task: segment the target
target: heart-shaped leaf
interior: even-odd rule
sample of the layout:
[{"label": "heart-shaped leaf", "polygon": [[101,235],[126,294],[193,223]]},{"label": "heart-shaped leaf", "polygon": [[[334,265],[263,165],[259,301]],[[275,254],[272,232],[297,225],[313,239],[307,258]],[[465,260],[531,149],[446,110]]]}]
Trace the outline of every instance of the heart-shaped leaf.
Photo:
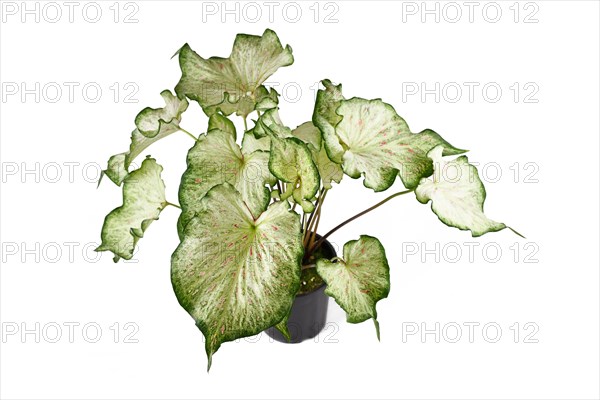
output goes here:
[{"label": "heart-shaped leaf", "polygon": [[347,242],[344,246],[342,259],[337,258],[332,261],[325,259],[317,259],[317,272],[325,281],[327,285],[326,294],[334,298],[337,303],[347,312],[347,322],[354,323],[359,323],[371,318],[374,320],[378,339],[380,338],[379,325],[377,320],[376,303],[388,296],[390,288],[389,268],[384,249],[378,239],[362,234],[359,239]]},{"label": "heart-shaped leaf", "polygon": [[312,155],[306,144],[300,140],[294,137],[282,139],[275,137],[271,137],[271,146],[269,162],[269,168],[273,175],[279,179],[287,183],[287,187],[286,192],[282,194],[281,199],[285,199],[291,196],[295,202],[302,206],[304,212],[311,212],[315,209],[312,200],[318,191],[320,182],[319,172],[312,159]]},{"label": "heart-shaped leaf", "polygon": [[335,112],[344,98],[342,95],[342,84],[334,85],[330,80],[326,79],[321,82],[325,86],[325,90],[318,90],[316,98],[312,121],[317,128],[321,131],[324,145],[330,160],[338,164],[342,164],[342,157],[345,151],[340,142],[335,132],[335,127],[342,118]]},{"label": "heart-shaped leaf", "polygon": [[165,107],[155,109],[148,107],[144,109],[136,116],[135,123],[137,128],[141,134],[147,137],[152,138],[167,131],[171,133],[176,132],[179,128],[179,124],[182,113],[186,111],[188,104],[186,98],[180,99],[175,96],[168,90],[164,90],[161,94],[165,102]]},{"label": "heart-shaped leaf", "polygon": [[257,121],[255,126],[252,130],[252,132],[257,138],[261,138],[265,136],[273,136],[279,138],[286,138],[292,136],[292,130],[283,124],[280,118],[279,113],[277,108],[266,110]]},{"label": "heart-shaped leaf", "polygon": [[340,183],[343,177],[343,172],[342,167],[338,164],[331,161],[324,146],[323,145],[321,149],[317,154],[313,153],[313,158],[318,169],[322,182],[324,188],[328,190],[332,188],[331,182],[334,181],[337,183]]},{"label": "heart-shaped leaf", "polygon": [[128,174],[128,170],[125,166],[125,162],[129,153],[126,152],[117,154],[110,157],[107,164],[107,169],[102,171],[99,178],[98,185],[100,185],[102,179],[105,175],[113,182],[117,185],[120,186],[123,181]]},{"label": "heart-shaped leaf", "polygon": [[128,152],[122,153],[113,156],[109,159],[107,169],[103,171],[100,180],[105,175],[119,187],[127,175],[132,161],[144,151],[149,146],[159,140],[179,130],[179,125],[182,113],[186,111],[188,104],[186,99],[181,100],[176,97],[168,90],[164,90],[161,94],[165,102],[165,107],[160,109],[146,108],[139,113],[136,118],[136,128],[131,135],[131,144]]},{"label": "heart-shaped leaf", "polygon": [[279,93],[273,88],[266,89],[266,93],[260,93],[258,97],[259,99],[256,104],[255,110],[259,112],[264,112],[270,109],[276,108],[279,103]]},{"label": "heart-shaped leaf", "polygon": [[467,156],[461,156],[453,160],[444,160],[442,156],[444,151],[443,146],[437,146],[427,154],[433,160],[434,172],[431,177],[422,179],[415,192],[418,201],[424,204],[432,202],[431,209],[444,224],[464,230],[470,230],[473,237],[480,236],[488,232],[495,232],[506,228],[505,224],[491,220],[484,215],[483,207],[486,196],[486,191],[478,175],[478,171],[473,165],[469,164]]},{"label": "heart-shaped leaf", "polygon": [[268,96],[267,90],[261,86],[278,68],[293,64],[292,48],[287,45],[284,49],[276,34],[272,30],[266,29],[262,36],[237,34],[231,54],[228,58],[212,57],[208,59],[204,59],[192,50],[188,44],[184,45],[178,52],[182,76],[175,89],[179,96],[185,96],[198,102],[208,116],[220,109],[226,116],[234,112],[238,115],[246,116],[255,109],[256,103]]},{"label": "heart-shaped leaf", "polygon": [[200,202],[199,210],[186,226],[183,239],[172,256],[171,275],[174,289],[181,306],[193,317],[206,339],[205,345],[210,369],[212,356],[224,342],[257,334],[281,321],[289,312],[300,283],[301,260],[303,253],[299,215],[289,210],[286,202],[275,202],[257,218],[250,213],[240,194],[231,185],[224,183],[211,189]]},{"label": "heart-shaped leaf", "polygon": [[178,224],[178,229],[180,233],[194,213],[199,210],[200,201],[211,188],[218,184],[227,182],[233,185],[241,194],[251,213],[256,217],[266,209],[270,199],[270,193],[265,184],[275,184],[275,179],[271,174],[268,167],[269,153],[262,151],[255,151],[249,154],[243,154],[231,134],[214,128],[204,136],[201,136],[188,153],[187,160],[187,168],[182,177],[179,192],[179,199],[182,211]]},{"label": "heart-shaped leaf", "polygon": [[114,253],[114,261],[117,262],[120,258],[131,259],[137,242],[144,234],[151,222],[158,219],[160,213],[167,204],[165,197],[165,187],[160,175],[163,168],[152,158],[146,158],[139,169],[131,172],[124,178],[123,191],[123,205],[110,212],[105,219],[101,234],[102,243],[95,251],[110,251]]},{"label": "heart-shaped leaf", "polygon": [[242,153],[249,154],[257,150],[270,151],[270,138],[266,136],[258,138],[254,135],[252,130],[245,133],[242,142]]},{"label": "heart-shaped leaf", "polygon": [[297,138],[301,140],[308,145],[311,151],[318,151],[322,148],[321,131],[311,122],[309,121],[302,124],[297,127],[292,131],[292,135]]},{"label": "heart-shaped leaf", "polygon": [[376,191],[383,191],[390,187],[399,175],[406,188],[411,189],[417,186],[421,178],[431,175],[433,171],[432,161],[427,156],[427,152],[437,145],[444,145],[444,155],[455,155],[465,152],[450,145],[434,131],[426,130],[418,134],[411,133],[407,124],[396,112],[392,106],[379,100],[367,100],[359,98],[353,98],[349,100],[342,100],[336,112],[342,118],[335,128],[335,132],[341,144],[346,150],[342,156],[344,172],[353,178],[358,178],[364,174],[364,185]]},{"label": "heart-shaped leaf", "polygon": [[[245,135],[246,146],[252,148],[265,145],[270,142],[269,169],[275,177],[287,183],[287,190],[281,194],[281,199],[287,199],[291,197],[297,204],[301,205],[305,212],[311,212],[315,209],[312,201],[319,188],[320,181],[319,172],[308,145],[304,141],[293,136],[293,132],[281,122],[277,108],[267,110],[258,120],[254,128]],[[312,137],[316,145],[319,139],[313,136],[319,132],[304,132]]]},{"label": "heart-shaped leaf", "polygon": [[235,141],[237,137],[236,128],[232,121],[225,116],[220,113],[213,113],[209,118],[208,127],[207,131],[209,132],[215,129],[225,132],[230,133]]},{"label": "heart-shaped leaf", "polygon": [[300,139],[307,144],[311,152],[313,161],[317,167],[324,189],[332,189],[331,181],[340,182],[343,176],[343,172],[340,165],[331,161],[328,156],[326,149],[321,140],[321,132],[311,121],[302,124],[292,131],[292,135]]}]

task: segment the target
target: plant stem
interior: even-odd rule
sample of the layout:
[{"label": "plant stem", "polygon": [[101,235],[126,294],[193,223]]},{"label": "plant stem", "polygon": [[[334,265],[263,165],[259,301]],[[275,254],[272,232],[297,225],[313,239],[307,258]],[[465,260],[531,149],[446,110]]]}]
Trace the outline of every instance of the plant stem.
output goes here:
[{"label": "plant stem", "polygon": [[191,137],[196,141],[198,140],[193,134],[181,127],[179,127],[179,130],[185,133]]},{"label": "plant stem", "polygon": [[244,130],[245,132],[248,131],[247,122],[247,117],[245,116],[243,117],[244,125]]},{"label": "plant stem", "polygon": [[306,226],[304,230],[303,241],[303,245],[306,250],[307,246],[310,232],[310,228],[312,225],[312,221],[313,221],[316,210],[315,208],[310,214],[308,219],[307,220]]},{"label": "plant stem", "polygon": [[[305,235],[304,240],[308,239],[307,238],[307,234],[309,226],[313,225],[312,224],[313,219],[315,215],[315,211],[317,211],[315,210],[312,212],[311,212],[307,221],[307,225],[305,231]],[[315,206],[318,206],[318,201],[317,199],[317,205]]]},{"label": "plant stem", "polygon": [[180,209],[182,208],[178,205],[170,202],[166,202],[165,205],[167,206],[169,205],[175,207],[179,209]]},{"label": "plant stem", "polygon": [[321,213],[319,210],[319,212],[315,218],[316,222],[314,226],[309,233],[309,239],[307,244],[307,248],[311,248],[312,247],[316,237],[316,232],[318,228],[319,223],[320,221]]},{"label": "plant stem", "polygon": [[315,216],[316,209],[317,209],[322,197],[324,188],[323,190],[322,188],[317,199],[317,201],[315,205],[315,210],[312,210],[314,211],[310,213],[310,217],[309,218],[308,223],[310,226]]},{"label": "plant stem", "polygon": [[317,204],[315,206],[315,210],[311,214],[305,234],[303,242],[304,247],[307,248],[310,243],[311,234],[316,229],[313,227],[320,213],[321,207],[326,195],[327,191],[323,188],[317,200]]},{"label": "plant stem", "polygon": [[372,206],[357,214],[343,222],[338,225],[324,235],[315,243],[308,249],[307,256],[309,256],[332,234],[347,224],[360,217],[377,208],[392,199],[398,196],[409,193],[414,191],[414,189],[410,189],[396,193],[386,198],[380,202]]},{"label": "plant stem", "polygon": [[279,197],[281,197],[282,193],[283,195],[282,188],[281,184],[279,180],[277,180],[277,187],[279,191]]},{"label": "plant stem", "polygon": [[314,225],[311,229],[310,235],[311,235],[308,242],[308,248],[312,247],[316,237],[316,233],[319,225],[322,212],[322,206],[325,200],[325,198],[328,192],[325,188],[320,199]]}]

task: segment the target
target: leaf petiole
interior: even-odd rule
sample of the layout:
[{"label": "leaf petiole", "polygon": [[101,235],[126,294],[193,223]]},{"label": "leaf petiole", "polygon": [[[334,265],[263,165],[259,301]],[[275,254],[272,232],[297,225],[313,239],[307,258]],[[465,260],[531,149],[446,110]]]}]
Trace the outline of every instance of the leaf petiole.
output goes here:
[{"label": "leaf petiole", "polygon": [[179,209],[181,209],[181,206],[178,205],[167,201],[166,203],[165,201],[165,206],[170,206],[168,205],[175,207]]},{"label": "leaf petiole", "polygon": [[366,209],[343,222],[338,225],[324,235],[318,240],[308,249],[307,254],[307,259],[317,248],[332,234],[347,224],[384,204],[390,200],[398,196],[405,194],[410,193],[414,191],[414,189],[411,189],[399,192],[398,192],[386,198],[380,202]]},{"label": "leaf petiole", "polygon": [[193,134],[181,127],[179,127],[179,130],[185,133],[195,140],[196,142],[198,139]]}]

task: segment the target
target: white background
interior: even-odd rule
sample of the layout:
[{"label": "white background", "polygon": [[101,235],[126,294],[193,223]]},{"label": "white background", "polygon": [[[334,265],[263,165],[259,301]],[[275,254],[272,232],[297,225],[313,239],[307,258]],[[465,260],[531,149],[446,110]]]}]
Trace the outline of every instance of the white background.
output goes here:
[{"label": "white background", "polygon": [[[2,214],[1,320],[2,324],[0,395],[4,398],[467,398],[599,398],[598,137],[599,7],[597,2],[496,3],[503,13],[494,24],[496,6],[481,2],[474,10],[472,23],[464,3],[438,3],[439,23],[433,14],[421,22],[422,3],[336,2],[326,8],[322,2],[316,24],[313,2],[298,3],[303,15],[294,24],[295,10],[278,5],[270,23],[266,4],[259,2],[263,15],[256,24],[230,14],[222,24],[219,1],[217,15],[204,15],[201,2],[136,1],[138,23],[123,23],[124,16],[136,8],[121,6],[117,24],[111,2],[99,2],[103,15],[96,24],[84,20],[81,2],[70,24],[66,6],[59,2],[63,19],[51,24],[55,11],[48,8],[37,24],[31,14],[23,24],[20,15],[3,15],[0,46],[1,82],[62,85],[62,98],[53,104],[52,85],[40,97],[11,95],[1,102]],[[135,115],[145,106],[161,106],[160,90],[173,88],[180,77],[178,62],[170,56],[187,41],[201,56],[228,56],[236,32],[260,34],[269,26],[294,50],[295,64],[279,70],[271,80],[289,87],[281,107],[282,120],[291,128],[311,118],[315,83],[326,77],[343,84],[346,97],[384,98],[406,119],[414,132],[431,127],[456,146],[470,149],[469,160],[493,165],[488,169],[486,214],[523,232],[526,241],[507,230],[475,239],[465,232],[446,227],[412,195],[399,197],[331,237],[338,246],[363,234],[376,235],[385,246],[391,269],[391,294],[377,305],[383,338],[377,343],[372,323],[346,324],[342,310],[330,300],[329,327],[315,340],[293,345],[271,343],[264,335],[256,342],[225,343],[213,358],[213,368],[207,375],[202,336],[174,296],[169,277],[169,258],[177,244],[175,208],[166,209],[140,242],[135,262],[114,264],[107,252],[98,257],[93,252],[105,214],[120,204],[120,190],[107,180],[97,189],[92,181],[109,156],[127,149]],[[402,187],[399,183],[388,192],[375,194],[347,177],[326,199],[321,226],[322,232]],[[191,139],[180,132],[147,149],[163,166],[169,201],[177,202],[177,187]],[[407,96],[406,88],[423,83],[429,88],[461,85],[464,96],[453,104],[454,93]],[[183,117],[182,126],[197,134],[205,130],[207,120],[195,103]],[[428,330],[440,324],[439,344],[433,334],[406,336],[407,329],[425,323]],[[82,96],[85,83],[97,83],[104,91],[96,103]],[[88,343],[96,331],[81,332],[85,323],[96,323],[103,331],[98,343]],[[137,104],[124,102],[128,81],[138,86]],[[134,343],[125,343],[127,321],[139,327]],[[497,103],[492,88],[485,99],[481,87],[492,82],[503,90]],[[498,324],[503,334],[494,344],[495,329],[481,332],[485,323]],[[33,329],[40,323],[39,344],[34,334],[21,336],[21,328]],[[65,82],[79,82],[71,103]],[[465,82],[479,83],[471,103]],[[466,322],[479,323],[471,343]],[[454,344],[454,323],[462,327],[462,337]],[[479,242],[470,261],[466,242]],[[110,87],[116,82],[121,89],[116,103]],[[71,344],[66,323],[77,323]],[[62,337],[54,344],[55,324],[62,326]],[[423,248],[434,249],[438,242],[438,254],[423,255]],[[517,81],[520,88],[516,103],[511,86]],[[336,22],[324,23],[325,16],[335,11]],[[24,168],[35,169],[38,162],[40,172],[22,175]],[[119,323],[120,336],[115,344],[114,323]],[[463,252],[457,262],[452,262],[457,247]],[[255,9],[246,9],[246,18],[255,18]],[[452,24],[457,7],[463,18]],[[519,336],[515,344],[515,323],[519,323]],[[73,163],[73,177],[64,163]],[[293,87],[303,90],[298,100]],[[498,168],[503,176],[493,183]],[[494,262],[496,247],[503,252]],[[6,333],[17,325],[19,333]]]}]

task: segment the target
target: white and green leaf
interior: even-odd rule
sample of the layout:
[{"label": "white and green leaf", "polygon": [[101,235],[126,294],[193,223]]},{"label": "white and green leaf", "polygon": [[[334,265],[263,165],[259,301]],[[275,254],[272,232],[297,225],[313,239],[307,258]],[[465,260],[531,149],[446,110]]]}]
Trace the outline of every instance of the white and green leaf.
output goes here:
[{"label": "white and green leaf", "polygon": [[120,153],[110,157],[107,164],[107,169],[102,171],[99,178],[98,185],[101,183],[102,179],[105,175],[113,182],[119,187],[123,181],[128,174],[128,170],[125,165],[125,162],[129,153]]},{"label": "white and green leaf", "polygon": [[264,112],[270,109],[276,108],[279,103],[279,95],[277,91],[273,88],[266,89],[266,87],[264,92],[259,93],[257,102],[255,108],[256,111],[260,112]]},{"label": "white and green leaf", "polygon": [[207,133],[208,132],[215,129],[231,134],[235,141],[237,137],[237,134],[235,126],[231,120],[222,114],[217,112],[217,113],[212,114],[209,118]]},{"label": "white and green leaf", "polygon": [[319,129],[310,121],[308,121],[300,125],[293,130],[291,134],[301,140],[308,145],[311,150],[316,152],[320,150],[322,146],[321,133]]},{"label": "white and green leaf", "polygon": [[244,155],[231,134],[214,128],[204,136],[201,136],[188,153],[187,160],[187,168],[182,177],[179,189],[179,199],[182,211],[178,225],[180,234],[187,223],[199,209],[200,201],[210,189],[216,185],[226,182],[231,184],[239,191],[253,216],[258,217],[266,208],[270,199],[270,193],[265,184],[274,184],[275,179],[269,170],[269,153],[260,150]]},{"label": "white and green leaf", "polygon": [[291,342],[291,335],[289,331],[288,324],[287,325],[289,318],[289,312],[280,322],[275,325],[275,327],[284,337],[288,342]]},{"label": "white and green leaf", "polygon": [[281,199],[286,199],[291,196],[296,203],[302,206],[304,212],[312,212],[314,208],[313,200],[319,188],[320,182],[319,172],[312,159],[311,153],[307,145],[299,139],[293,137],[281,139],[275,137],[271,137],[271,145],[269,163],[269,168],[272,174],[277,178],[287,183],[287,188],[286,192],[282,194]]},{"label": "white and green leaf", "polygon": [[132,258],[137,241],[143,237],[144,233],[153,220],[157,220],[161,212],[167,204],[165,197],[165,187],[160,175],[163,168],[152,158],[146,158],[140,168],[128,174],[123,181],[123,205],[110,212],[105,219],[101,234],[102,243],[95,251],[110,251],[114,253],[115,263],[121,258],[128,259]]},{"label": "white and green leaf", "polygon": [[331,181],[340,182],[343,176],[343,172],[342,168],[339,164],[335,163],[330,160],[324,145],[322,143],[320,130],[310,121],[302,124],[292,131],[292,135],[302,140],[310,149],[313,161],[317,167],[324,189],[332,189]]},{"label": "white and green leaf", "polygon": [[331,161],[324,146],[323,145],[321,149],[316,156],[313,152],[313,157],[319,171],[320,176],[322,181],[323,187],[328,190],[332,188],[332,180],[339,184],[343,177],[343,172],[342,167],[338,164]]},{"label": "white and green leaf", "polygon": [[243,154],[250,154],[255,151],[259,150],[264,151],[270,151],[270,138],[267,136],[257,138],[252,130],[245,132],[242,141],[242,146],[241,146]]},{"label": "white and green leaf", "polygon": [[326,79],[321,82],[325,88],[324,90],[320,89],[317,93],[312,120],[314,124],[321,132],[325,148],[330,160],[338,164],[342,163],[342,157],[345,151],[335,132],[335,127],[342,118],[335,112],[344,98],[342,95],[342,84],[334,85],[330,80]]},{"label": "white and green leaf", "polygon": [[378,239],[362,234],[359,239],[347,242],[344,246],[342,259],[337,258],[332,261],[325,259],[317,259],[317,272],[327,284],[326,294],[334,298],[347,314],[347,322],[354,323],[359,323],[372,318],[374,322],[378,339],[380,338],[379,325],[377,320],[376,303],[388,296],[390,288],[390,281],[389,268],[384,249]]},{"label": "white and green leaf", "polygon": [[335,128],[335,132],[345,150],[342,164],[344,172],[352,178],[364,177],[364,185],[376,191],[383,191],[390,187],[399,175],[404,185],[409,189],[416,188],[421,178],[431,175],[433,171],[432,161],[427,156],[427,152],[437,145],[444,145],[444,155],[455,155],[465,152],[452,146],[432,130],[426,130],[417,134],[411,133],[407,124],[396,112],[392,106],[379,100],[367,100],[359,98],[353,98],[349,100],[342,100],[336,112],[342,118]]},{"label": "white and green leaf", "polygon": [[142,152],[152,144],[178,131],[182,113],[186,111],[188,104],[187,99],[179,99],[168,90],[164,90],[161,94],[165,102],[165,107],[157,109],[150,108],[146,108],[137,115],[135,120],[136,124],[136,129],[132,131],[129,151],[114,155],[109,159],[107,169],[102,171],[101,180],[104,174],[119,187],[127,175],[131,164]]},{"label": "white and green leaf", "polygon": [[185,112],[188,106],[188,102],[185,98],[181,99],[171,93],[170,90],[164,90],[161,94],[165,103],[165,107],[156,109],[148,107],[144,109],[136,116],[135,121],[136,126],[140,133],[145,136],[151,138],[167,131],[171,133],[175,132],[179,129],[179,125],[182,113]]},{"label": "white and green leaf", "polygon": [[[258,120],[254,128],[246,133],[243,141],[242,148],[246,147],[250,149],[258,148],[263,149],[268,143],[270,147],[269,169],[274,176],[284,182],[288,183],[286,191],[281,194],[281,199],[287,199],[291,197],[297,204],[301,205],[305,212],[312,212],[314,208],[313,200],[319,188],[320,179],[318,170],[309,147],[304,141],[294,136],[292,130],[283,124],[279,116],[278,109],[274,108],[266,111]],[[302,127],[300,136],[311,135],[314,145],[318,145],[318,132],[309,132]]]},{"label": "white and green leaf", "polygon": [[258,139],[266,136],[282,138],[292,137],[292,130],[283,124],[279,115],[278,108],[273,108],[265,111],[256,122],[255,126],[251,131]]},{"label": "white and green leaf", "polygon": [[431,209],[445,225],[471,231],[473,237],[480,236],[488,232],[495,232],[506,228],[505,224],[491,220],[485,216],[483,208],[486,195],[485,188],[479,177],[476,167],[468,163],[468,159],[465,155],[452,160],[445,160],[443,156],[444,146],[437,146],[427,154],[433,162],[434,172],[432,176],[422,179],[415,191],[418,201],[426,205],[431,200]]},{"label": "white and green leaf", "polygon": [[157,135],[153,137],[148,137],[141,134],[139,129],[132,130],[130,147],[128,152],[118,154],[113,156],[109,159],[107,169],[103,171],[100,179],[101,181],[103,175],[108,176],[116,185],[120,186],[124,179],[127,175],[133,161],[137,157],[147,148],[152,144],[176,131],[168,129],[164,129]]},{"label": "white and green leaf", "polygon": [[283,47],[276,34],[272,30],[266,29],[262,36],[237,34],[231,54],[228,58],[214,57],[205,59],[193,51],[187,43],[178,52],[182,76],[175,90],[179,96],[185,96],[198,102],[205,112],[210,115],[219,109],[227,116],[234,112],[238,115],[246,116],[255,109],[256,103],[265,98],[264,93],[266,89],[261,86],[278,68],[291,65],[293,61],[292,50],[290,46]]},{"label": "white and green leaf", "polygon": [[257,334],[281,321],[289,312],[300,284],[301,260],[303,253],[299,216],[283,202],[272,203],[257,219],[250,213],[240,194],[231,185],[224,183],[211,189],[200,202],[199,210],[186,226],[182,241],[173,254],[171,266],[171,276],[174,289],[180,304],[193,318],[207,340],[205,344],[209,369],[214,354],[224,342]]}]

